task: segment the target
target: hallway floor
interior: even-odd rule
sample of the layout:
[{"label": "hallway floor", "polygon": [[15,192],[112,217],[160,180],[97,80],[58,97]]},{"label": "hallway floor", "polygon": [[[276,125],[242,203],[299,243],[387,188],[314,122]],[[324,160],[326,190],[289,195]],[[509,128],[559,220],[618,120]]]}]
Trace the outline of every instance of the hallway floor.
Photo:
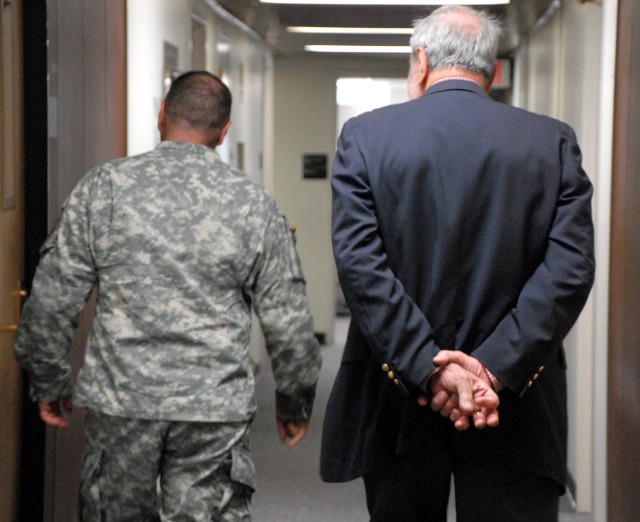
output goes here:
[{"label": "hallway floor", "polygon": [[[289,449],[280,443],[277,433],[274,415],[275,407],[274,383],[270,368],[262,368],[257,377],[258,412],[252,428],[252,449],[258,477],[257,490],[253,498],[253,521],[258,522],[363,522],[368,520],[363,486],[361,480],[340,484],[327,484],[320,480],[318,471],[322,421],[328,396],[339,365],[348,325],[348,318],[338,318],[336,325],[335,344],[322,346],[323,365],[319,381],[316,401],[309,434],[297,447]],[[562,497],[559,522],[594,522],[593,516],[573,513],[567,498]],[[455,511],[451,506],[449,520],[455,521]]]}]

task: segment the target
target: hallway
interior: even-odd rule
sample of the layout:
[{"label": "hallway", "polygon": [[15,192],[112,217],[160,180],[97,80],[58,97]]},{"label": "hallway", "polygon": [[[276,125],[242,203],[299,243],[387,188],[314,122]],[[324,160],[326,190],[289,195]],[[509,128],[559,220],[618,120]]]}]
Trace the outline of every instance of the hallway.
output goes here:
[{"label": "hallway", "polygon": [[[324,484],[319,477],[319,452],[323,417],[326,404],[340,360],[349,322],[349,318],[339,317],[336,321],[335,344],[322,346],[323,365],[319,381],[310,431],[306,439],[293,449],[286,448],[279,442],[274,418],[275,404],[274,382],[270,368],[262,368],[256,379],[256,390],[258,401],[258,412],[252,428],[252,450],[258,477],[258,488],[253,498],[253,517],[255,522],[365,522],[368,518],[362,480],[341,484]],[[559,522],[594,522],[593,516],[576,514],[572,511],[567,498],[562,497]],[[455,510],[450,506],[450,521],[455,521]]]}]

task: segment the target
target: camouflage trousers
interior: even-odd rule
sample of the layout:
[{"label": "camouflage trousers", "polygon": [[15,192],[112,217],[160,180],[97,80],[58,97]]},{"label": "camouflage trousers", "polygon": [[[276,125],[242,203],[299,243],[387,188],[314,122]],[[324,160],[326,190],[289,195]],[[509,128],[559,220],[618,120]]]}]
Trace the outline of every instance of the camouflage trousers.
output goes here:
[{"label": "camouflage trousers", "polygon": [[85,420],[85,449],[80,494],[79,517],[82,522],[208,521],[225,522],[251,521],[250,500],[255,487],[255,472],[249,449],[249,423],[220,423],[153,421],[110,416],[87,409]]}]

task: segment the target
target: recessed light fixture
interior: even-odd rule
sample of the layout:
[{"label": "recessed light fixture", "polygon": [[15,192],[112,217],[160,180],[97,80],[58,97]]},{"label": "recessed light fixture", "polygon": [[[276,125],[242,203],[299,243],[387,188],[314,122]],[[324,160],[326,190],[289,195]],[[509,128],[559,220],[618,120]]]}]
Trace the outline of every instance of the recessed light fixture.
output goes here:
[{"label": "recessed light fixture", "polygon": [[321,27],[291,26],[286,28],[288,32],[296,33],[315,34],[351,34],[402,35],[409,35],[413,33],[413,28],[386,28],[364,27],[329,27],[325,26]]},{"label": "recessed light fixture", "polygon": [[305,51],[323,53],[372,53],[407,54],[411,52],[411,46],[376,46],[354,45],[306,45],[304,48]]},{"label": "recessed light fixture", "polygon": [[[308,5],[312,4],[321,5],[384,5],[388,6],[409,5],[439,5],[458,4],[461,0],[398,0],[391,2],[387,0],[259,0],[263,3],[282,4],[293,4]],[[508,4],[510,0],[466,0],[462,3],[466,5],[487,5]]]}]

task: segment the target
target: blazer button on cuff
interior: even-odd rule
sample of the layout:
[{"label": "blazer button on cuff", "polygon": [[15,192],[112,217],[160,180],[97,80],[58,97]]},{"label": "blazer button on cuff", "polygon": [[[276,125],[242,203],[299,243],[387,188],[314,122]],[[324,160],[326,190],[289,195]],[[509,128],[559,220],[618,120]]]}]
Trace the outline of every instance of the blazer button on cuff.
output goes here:
[{"label": "blazer button on cuff", "polygon": [[388,373],[388,377],[391,379],[394,379],[395,377],[395,375],[393,371],[389,371]]},{"label": "blazer button on cuff", "polygon": [[388,372],[390,369],[389,365],[387,363],[383,363],[385,364],[382,364],[382,369],[384,372]]}]

